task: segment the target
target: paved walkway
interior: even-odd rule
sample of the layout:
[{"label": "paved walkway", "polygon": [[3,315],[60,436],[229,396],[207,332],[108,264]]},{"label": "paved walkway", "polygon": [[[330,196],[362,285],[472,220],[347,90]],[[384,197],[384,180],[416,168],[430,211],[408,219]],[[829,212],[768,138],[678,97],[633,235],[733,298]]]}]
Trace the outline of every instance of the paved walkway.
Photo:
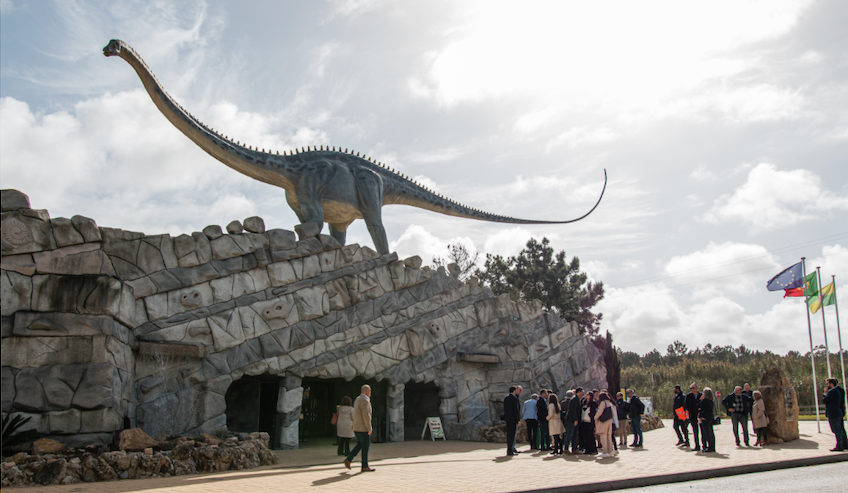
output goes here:
[{"label": "paved walkway", "polygon": [[138,491],[161,493],[186,493],[247,491],[251,493],[343,491],[347,492],[404,491],[454,492],[459,491],[488,492],[509,492],[535,490],[553,490],[566,486],[675,474],[679,473],[837,455],[828,451],[835,443],[831,433],[817,434],[815,422],[801,422],[801,440],[766,448],[737,448],[728,422],[716,428],[718,454],[700,454],[675,447],[676,437],[669,421],[665,428],[645,433],[645,447],[641,449],[622,449],[620,457],[600,460],[587,456],[552,457],[538,453],[523,453],[514,457],[506,457],[503,445],[466,442],[444,442],[416,441],[372,445],[371,464],[377,472],[361,473],[356,462],[350,472],[342,466],[333,446],[313,447],[298,451],[279,451],[282,464],[252,470],[152,479],[27,488],[27,492],[63,493],[78,492],[111,493]]}]

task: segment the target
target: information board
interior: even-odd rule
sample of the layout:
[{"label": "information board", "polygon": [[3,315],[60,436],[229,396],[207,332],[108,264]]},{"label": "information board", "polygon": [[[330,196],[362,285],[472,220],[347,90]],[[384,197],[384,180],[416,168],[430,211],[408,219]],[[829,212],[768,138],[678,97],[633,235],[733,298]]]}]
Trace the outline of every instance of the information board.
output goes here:
[{"label": "information board", "polygon": [[427,417],[426,420],[425,425],[422,431],[421,439],[424,439],[429,428],[431,438],[432,442],[439,438],[445,440],[446,440],[445,434],[441,422],[440,417]]}]

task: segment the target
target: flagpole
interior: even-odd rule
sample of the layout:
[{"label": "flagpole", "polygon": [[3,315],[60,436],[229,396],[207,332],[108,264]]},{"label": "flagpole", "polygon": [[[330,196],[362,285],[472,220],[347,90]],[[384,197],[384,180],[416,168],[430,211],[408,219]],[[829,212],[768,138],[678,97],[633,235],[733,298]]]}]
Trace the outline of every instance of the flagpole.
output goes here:
[{"label": "flagpole", "polygon": [[[811,351],[810,351],[812,370],[814,385],[814,397],[818,432],[821,433],[820,415],[819,408],[819,404],[817,392],[817,381],[814,357],[814,351],[812,337],[811,325],[809,309],[807,303],[807,298],[805,295],[804,307],[808,323],[808,332]],[[802,257],[802,272],[806,282],[805,257]]]},{"label": "flagpole", "polygon": [[818,294],[817,294],[822,314],[823,330],[824,334],[825,350],[826,348],[825,355],[827,363],[828,374],[828,378],[832,378],[832,374],[830,362],[829,357],[829,349],[828,342],[825,319],[825,313],[823,303],[823,299],[821,291],[823,286],[822,285],[820,273],[820,267],[816,266],[816,271],[818,282]]},{"label": "flagpole", "polygon": [[[832,275],[832,280],[834,292],[834,304],[836,312],[837,328],[838,337],[839,345],[840,357],[842,380],[843,388],[846,388],[845,371],[842,340],[841,337],[841,331],[839,318],[838,305],[838,297],[836,293],[835,275]],[[846,408],[848,408],[848,392],[845,393]]]}]

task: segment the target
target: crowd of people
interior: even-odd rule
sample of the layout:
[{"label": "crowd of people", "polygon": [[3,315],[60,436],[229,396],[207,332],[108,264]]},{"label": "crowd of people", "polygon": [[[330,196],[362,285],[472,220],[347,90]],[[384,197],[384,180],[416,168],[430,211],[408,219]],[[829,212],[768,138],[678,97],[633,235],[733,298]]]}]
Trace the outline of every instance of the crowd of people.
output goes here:
[{"label": "crowd of people", "polygon": [[[586,454],[606,458],[618,456],[618,447],[627,446],[627,421],[631,426],[634,441],[628,446],[638,448],[643,446],[641,419],[646,407],[634,390],[628,388],[623,396],[619,391],[614,399],[606,389],[586,391],[581,387],[567,391],[562,401],[549,389],[541,389],[522,404],[520,397],[524,388],[512,386],[504,400],[504,414],[500,417],[506,424],[508,457],[519,454],[516,445],[517,430],[524,420],[531,450],[547,451],[554,455]],[[716,452],[714,426],[719,417],[712,388],[706,387],[701,391],[696,383],[691,383],[688,394],[678,385],[674,387],[674,427],[678,440],[677,445],[708,453]],[[350,397],[344,397],[334,419],[339,439],[338,454],[345,455],[344,466],[350,469],[352,460],[361,452],[361,471],[374,472],[368,464],[372,414],[370,385],[363,385],[359,396],[352,403]],[[768,411],[761,392],[752,390],[750,384],[738,387],[720,402],[730,417],[737,446],[750,446],[748,428],[750,420],[757,439],[755,446],[767,446]],[[845,392],[834,378],[828,378],[823,399],[828,419],[837,441],[834,451],[848,451],[848,444],[843,419],[846,413]],[[349,449],[350,438],[356,438],[356,447]],[[690,427],[694,446],[689,437]]]},{"label": "crowd of people", "polygon": [[[524,421],[531,450],[548,451],[552,454],[586,454],[604,458],[617,456],[619,447],[627,446],[627,421],[633,434],[633,442],[628,446],[636,448],[644,446],[641,419],[646,407],[632,388],[616,394],[614,399],[606,389],[584,392],[583,387],[567,391],[562,402],[550,389],[542,389],[522,404],[519,399],[523,390],[521,386],[511,387],[504,401],[504,420],[507,432],[507,455],[519,454],[515,444],[518,429]],[[721,411],[716,393],[707,386],[702,391],[696,383],[691,383],[688,394],[678,385],[674,387],[673,412],[673,426],[678,439],[677,445],[705,453],[716,453],[715,424],[720,422]],[[730,420],[736,445],[750,447],[750,435],[757,437],[754,446],[768,446],[767,428],[769,424],[768,409],[761,393],[752,389],[749,383],[737,387],[719,403]],[[823,400],[827,416],[837,442],[833,451],[848,451],[848,438],[844,429],[845,393],[835,378],[828,378]],[[752,432],[747,431],[750,421]]]},{"label": "crowd of people", "polygon": [[630,421],[633,432],[633,442],[630,447],[643,447],[641,417],[645,410],[644,404],[632,389],[626,390],[626,397],[619,392],[614,399],[606,389],[586,391],[581,387],[567,391],[562,400],[549,389],[541,389],[522,404],[519,397],[524,389],[520,386],[509,387],[509,393],[504,400],[504,413],[502,418],[506,424],[507,436],[507,455],[511,456],[519,453],[516,446],[517,431],[523,420],[526,427],[531,450],[549,451],[551,455],[576,454],[598,455],[599,459],[618,456],[618,446],[627,446],[626,420]]}]

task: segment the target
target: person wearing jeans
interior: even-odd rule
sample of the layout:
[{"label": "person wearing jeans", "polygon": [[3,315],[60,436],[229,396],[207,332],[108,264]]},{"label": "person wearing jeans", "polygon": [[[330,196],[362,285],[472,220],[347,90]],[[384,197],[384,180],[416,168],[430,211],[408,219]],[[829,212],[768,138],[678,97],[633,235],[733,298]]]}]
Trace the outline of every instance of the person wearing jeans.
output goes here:
[{"label": "person wearing jeans", "polygon": [[357,443],[353,450],[348,455],[344,462],[345,467],[350,469],[352,460],[360,451],[362,452],[361,463],[361,472],[372,472],[376,470],[368,466],[368,454],[370,446],[370,436],[372,432],[372,427],[371,423],[372,415],[372,407],[370,402],[371,388],[367,385],[363,385],[361,389],[361,395],[354,401],[354,416],[353,429]]},{"label": "person wearing jeans", "polygon": [[634,443],[630,446],[637,447],[643,447],[643,435],[641,427],[641,415],[645,408],[640,399],[633,389],[627,389],[626,394],[630,407],[630,419],[632,431],[634,435]]},{"label": "person wearing jeans", "polygon": [[749,437],[747,429],[748,415],[752,405],[751,398],[742,392],[742,386],[736,386],[733,393],[727,396],[722,402],[731,418],[736,445],[740,446],[739,427],[741,425],[745,446],[749,446]]}]

